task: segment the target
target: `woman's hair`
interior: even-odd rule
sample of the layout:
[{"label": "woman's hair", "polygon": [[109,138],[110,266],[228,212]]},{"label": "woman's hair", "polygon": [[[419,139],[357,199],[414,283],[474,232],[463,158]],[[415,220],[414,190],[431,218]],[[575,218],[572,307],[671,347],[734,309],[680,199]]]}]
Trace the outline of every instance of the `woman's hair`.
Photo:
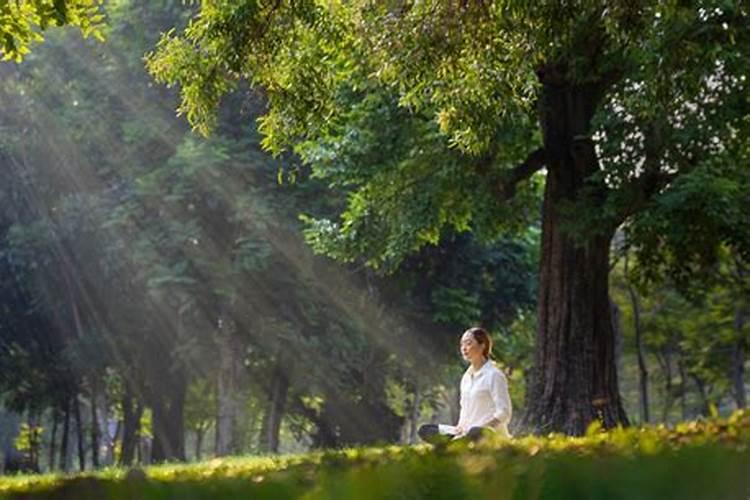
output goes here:
[{"label": "woman's hair", "polygon": [[473,327],[464,332],[464,336],[467,333],[471,333],[476,342],[483,345],[483,355],[486,359],[490,359],[492,355],[492,340],[488,332],[484,329],[480,327]]}]

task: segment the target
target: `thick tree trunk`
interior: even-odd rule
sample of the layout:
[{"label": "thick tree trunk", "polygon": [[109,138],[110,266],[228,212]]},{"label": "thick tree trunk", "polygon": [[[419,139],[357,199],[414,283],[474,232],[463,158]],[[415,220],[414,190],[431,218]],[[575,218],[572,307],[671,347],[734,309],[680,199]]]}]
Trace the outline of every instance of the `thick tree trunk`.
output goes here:
[{"label": "thick tree trunk", "polygon": [[736,306],[734,326],[736,336],[732,352],[732,372],[731,377],[735,402],[738,409],[744,409],[747,405],[747,400],[744,377],[744,368],[746,348],[743,333],[745,321],[745,314],[742,306]]},{"label": "thick tree trunk", "polygon": [[244,369],[242,362],[244,349],[230,321],[228,321],[220,328],[215,337],[219,353],[219,365],[217,385],[217,418],[215,442],[215,452],[217,456],[230,455],[238,451],[237,424],[239,420],[242,408],[241,387],[241,379]]},{"label": "thick tree trunk", "polygon": [[82,417],[80,409],[80,403],[77,396],[73,400],[73,405],[76,429],[76,436],[79,465],[79,471],[85,471],[85,450]]},{"label": "thick tree trunk", "polygon": [[268,403],[262,426],[260,440],[260,450],[269,453],[278,453],[280,428],[285,409],[289,386],[288,378],[284,372],[282,364],[277,364],[273,377]]},{"label": "thick tree trunk", "polygon": [[584,190],[594,186],[588,181],[599,169],[593,142],[588,138],[591,119],[601,92],[596,86],[574,86],[561,81],[554,68],[549,68],[546,75],[540,76],[544,89],[540,107],[540,119],[544,135],[547,172],[543,209],[542,248],[534,381],[529,394],[524,427],[538,433],[558,431],[574,435],[583,434],[590,423],[597,420],[606,428],[628,423],[619,394],[615,355],[615,339],[610,313],[608,278],[610,243],[615,228],[604,228],[586,235],[575,235],[565,230],[573,220],[564,210],[581,198]]}]

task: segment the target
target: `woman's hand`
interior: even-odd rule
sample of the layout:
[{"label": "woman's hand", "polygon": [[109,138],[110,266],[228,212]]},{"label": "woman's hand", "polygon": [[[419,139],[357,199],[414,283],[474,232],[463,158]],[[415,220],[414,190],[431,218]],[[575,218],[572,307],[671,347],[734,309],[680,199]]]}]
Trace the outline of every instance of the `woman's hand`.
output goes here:
[{"label": "woman's hand", "polygon": [[465,435],[466,431],[460,426],[456,426],[456,434],[454,434],[452,438],[453,440],[462,438]]}]

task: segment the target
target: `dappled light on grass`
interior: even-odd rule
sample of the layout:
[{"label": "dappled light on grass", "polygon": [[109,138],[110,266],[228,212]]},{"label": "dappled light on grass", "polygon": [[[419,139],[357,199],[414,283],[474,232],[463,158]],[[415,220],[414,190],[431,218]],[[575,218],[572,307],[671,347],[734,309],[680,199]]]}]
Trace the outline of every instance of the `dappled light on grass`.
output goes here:
[{"label": "dappled light on grass", "polygon": [[87,483],[76,477],[53,476],[8,478],[0,481],[0,492],[7,494],[25,494],[24,498],[51,498],[55,492],[66,491],[70,498],[95,498],[86,494],[93,491],[108,495],[100,498],[126,498],[126,494],[137,494],[141,498],[290,498],[320,499],[440,498],[547,499],[599,498],[645,500],[744,499],[750,485],[750,412],[738,412],[729,418],[686,423],[671,429],[662,426],[613,430],[609,432],[593,431],[587,436],[574,438],[560,435],[503,440],[490,438],[476,444],[457,442],[438,448],[422,445],[410,447],[393,446],[332,450],[275,457],[242,457],[212,460],[196,464],[171,464],[147,468],[144,477],[132,479],[128,470],[116,469],[89,475]]}]

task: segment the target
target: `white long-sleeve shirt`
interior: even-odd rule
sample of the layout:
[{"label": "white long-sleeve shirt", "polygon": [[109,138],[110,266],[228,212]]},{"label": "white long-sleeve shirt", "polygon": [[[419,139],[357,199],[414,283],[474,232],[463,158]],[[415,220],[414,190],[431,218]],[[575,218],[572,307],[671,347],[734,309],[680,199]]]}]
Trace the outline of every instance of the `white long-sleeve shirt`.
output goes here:
[{"label": "white long-sleeve shirt", "polygon": [[[497,368],[493,362],[487,361],[480,369],[476,370],[470,365],[462,377],[460,389],[460,415],[458,425],[466,432],[472,427],[490,427],[505,437],[510,437],[508,426],[512,416],[512,408],[508,390],[507,380],[502,371]],[[500,422],[490,426],[489,424],[493,420]]]}]

